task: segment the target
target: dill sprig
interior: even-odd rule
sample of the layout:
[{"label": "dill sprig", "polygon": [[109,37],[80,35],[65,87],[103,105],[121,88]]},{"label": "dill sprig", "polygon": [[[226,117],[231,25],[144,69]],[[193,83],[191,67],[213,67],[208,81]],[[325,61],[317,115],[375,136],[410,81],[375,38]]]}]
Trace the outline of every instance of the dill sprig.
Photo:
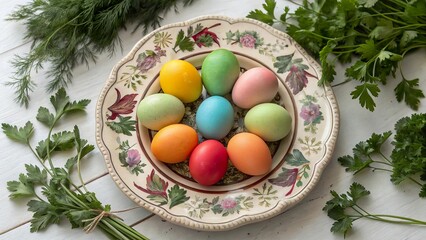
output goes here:
[{"label": "dill sprig", "polygon": [[163,15],[173,8],[177,12],[177,3],[182,2],[185,6],[190,4],[195,0],[35,0],[19,7],[9,16],[8,20],[23,21],[26,27],[25,39],[32,41],[31,49],[28,54],[15,56],[11,62],[14,69],[12,80],[5,84],[14,88],[17,102],[27,107],[30,99],[30,94],[37,85],[30,75],[43,69],[44,64],[49,63],[46,75],[48,81],[46,90],[50,92],[67,86],[73,78],[72,71],[75,66],[92,62],[96,62],[98,54],[106,52],[113,56],[118,45],[121,49],[121,41],[118,34],[120,29],[125,29],[126,24],[137,23],[134,31],[142,27],[145,34],[150,27],[155,28],[159,26]]}]

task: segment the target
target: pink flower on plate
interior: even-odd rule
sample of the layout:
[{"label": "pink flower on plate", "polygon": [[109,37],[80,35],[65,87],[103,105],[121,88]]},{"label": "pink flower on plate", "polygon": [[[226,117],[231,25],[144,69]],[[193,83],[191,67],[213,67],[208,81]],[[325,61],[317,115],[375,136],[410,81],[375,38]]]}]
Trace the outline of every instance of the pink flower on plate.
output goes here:
[{"label": "pink flower on plate", "polygon": [[239,40],[242,45],[242,46],[250,48],[255,48],[256,38],[250,34],[246,34],[242,36],[241,36]]},{"label": "pink flower on plate", "polygon": [[156,45],[154,51],[150,50],[148,50],[138,56],[137,63],[137,67],[140,71],[141,73],[145,73],[152,68],[156,66],[156,64],[161,62],[160,58],[163,56],[166,56],[166,51],[161,49],[161,47],[157,46]]},{"label": "pink flower on plate", "polygon": [[321,114],[319,105],[317,104],[310,103],[309,105],[305,105],[301,108],[300,117],[305,120],[305,124],[308,124],[314,122]]},{"label": "pink flower on plate", "polygon": [[138,151],[134,149],[130,149],[132,150],[128,150],[127,155],[126,161],[129,167],[133,167],[137,165],[141,162],[141,157]]},{"label": "pink flower on plate", "polygon": [[225,198],[221,201],[221,205],[222,209],[226,210],[233,209],[238,205],[236,201],[234,200],[236,199],[230,198]]}]

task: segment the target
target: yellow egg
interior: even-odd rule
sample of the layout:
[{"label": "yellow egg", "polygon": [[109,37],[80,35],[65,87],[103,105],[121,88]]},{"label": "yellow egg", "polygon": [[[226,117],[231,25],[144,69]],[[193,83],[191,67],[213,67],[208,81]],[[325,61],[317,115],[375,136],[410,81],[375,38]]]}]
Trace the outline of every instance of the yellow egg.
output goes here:
[{"label": "yellow egg", "polygon": [[196,68],[190,63],[186,61],[182,60],[171,60],[163,65],[160,71],[159,80],[160,78],[160,85],[164,93],[173,95],[181,100],[182,102],[187,103],[192,102],[196,100],[200,97],[202,89],[202,83],[200,75]]}]

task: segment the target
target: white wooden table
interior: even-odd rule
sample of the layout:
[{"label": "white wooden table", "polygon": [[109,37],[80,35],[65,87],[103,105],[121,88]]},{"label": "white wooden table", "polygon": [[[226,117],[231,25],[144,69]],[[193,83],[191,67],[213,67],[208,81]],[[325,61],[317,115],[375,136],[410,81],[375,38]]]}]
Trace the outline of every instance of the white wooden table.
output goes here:
[{"label": "white wooden table", "polygon": [[[124,213],[120,215],[126,222],[151,239],[336,239],[343,239],[343,235],[331,234],[330,229],[332,222],[322,210],[326,201],[330,199],[330,190],[341,192],[346,191],[351,183],[355,180],[361,183],[372,192],[371,196],[362,203],[373,212],[401,215],[426,220],[425,200],[418,199],[417,187],[410,184],[395,186],[390,183],[388,173],[379,172],[375,173],[366,172],[354,177],[336,162],[339,156],[350,154],[353,146],[360,141],[368,138],[372,132],[380,133],[392,129],[395,121],[414,112],[403,104],[396,101],[393,94],[394,81],[384,87],[377,104],[377,110],[373,113],[361,108],[357,101],[351,99],[350,92],[356,83],[349,83],[333,88],[340,107],[341,125],[339,135],[332,161],[325,170],[316,188],[299,204],[287,211],[269,220],[251,224],[227,232],[200,232],[172,224],[141,208]],[[9,201],[6,182],[17,179],[19,174],[25,170],[24,164],[29,162],[36,163],[30,151],[25,147],[9,140],[4,134],[0,134],[0,239],[105,239],[104,235],[98,230],[86,235],[81,229],[71,229],[70,225],[64,221],[40,233],[29,233],[31,214],[27,212],[26,201]],[[38,106],[50,106],[49,97],[43,91],[43,71],[33,77],[39,81],[39,86],[32,96],[31,103],[28,109],[20,107],[13,101],[14,95],[11,89],[3,84],[9,80],[13,70],[8,62],[17,54],[26,54],[31,44],[23,39],[25,27],[19,23],[3,20],[19,4],[24,4],[28,0],[3,1],[0,10],[1,23],[0,50],[0,122],[22,126],[30,119],[37,128],[33,139],[42,139],[47,132],[35,119]],[[74,119],[60,124],[60,128],[71,129],[73,125],[79,125],[83,137],[95,145],[95,105],[99,94],[112,68],[133,46],[143,36],[140,30],[133,34],[123,31],[120,35],[123,41],[123,51],[110,58],[106,55],[100,56],[98,64],[91,64],[89,70],[84,66],[77,67],[74,72],[74,80],[67,90],[72,99],[90,98],[93,102],[88,106],[87,114],[81,114]],[[136,206],[117,187],[108,173],[101,153],[96,149],[83,165],[83,178],[87,180],[89,189],[96,192],[102,203],[110,203],[115,210],[124,209]],[[179,13],[170,12],[164,19],[163,24],[182,21],[203,15],[225,15],[231,17],[245,17],[250,10],[261,7],[263,0],[250,1],[234,0],[198,0],[191,6],[184,8],[180,7]],[[393,225],[364,220],[354,223],[354,231],[346,237],[350,239],[425,239],[426,229],[422,227]],[[405,73],[408,78],[421,77],[421,87],[426,90],[426,51],[420,51],[411,55],[404,61]],[[344,80],[343,68],[339,67],[336,83]],[[419,111],[426,112],[426,101],[423,100]],[[284,8],[284,1],[279,1],[280,10]]]}]

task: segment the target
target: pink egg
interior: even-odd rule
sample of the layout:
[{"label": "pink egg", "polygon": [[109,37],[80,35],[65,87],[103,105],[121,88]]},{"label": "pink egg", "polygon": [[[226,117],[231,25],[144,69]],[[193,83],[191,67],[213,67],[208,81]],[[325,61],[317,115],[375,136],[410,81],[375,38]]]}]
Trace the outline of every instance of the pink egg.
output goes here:
[{"label": "pink egg", "polygon": [[239,107],[244,109],[248,109],[258,104],[263,103],[270,102],[274,98],[278,91],[278,81],[276,75],[272,71],[267,68],[263,67],[256,67],[248,70],[241,75],[236,82],[233,88],[232,93],[232,99],[235,104]]}]

